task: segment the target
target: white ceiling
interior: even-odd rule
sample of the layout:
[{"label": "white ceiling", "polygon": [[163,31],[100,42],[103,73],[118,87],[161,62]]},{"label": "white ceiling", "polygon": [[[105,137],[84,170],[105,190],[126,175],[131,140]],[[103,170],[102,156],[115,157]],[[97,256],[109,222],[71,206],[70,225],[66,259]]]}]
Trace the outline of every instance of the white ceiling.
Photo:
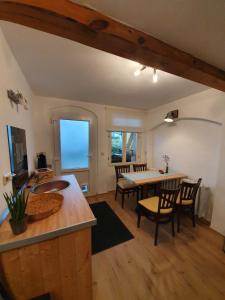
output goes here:
[{"label": "white ceiling", "polygon": [[152,82],[152,69],[150,68],[144,71],[142,75],[134,78],[133,73],[137,67],[137,63],[80,44],[75,42],[29,28],[22,26],[6,22],[1,22],[0,24],[4,34],[16,58],[35,94],[43,96],[65,98],[102,104],[144,109],[152,108],[206,89],[207,87],[179,77],[160,71],[158,73],[159,77],[157,85]]},{"label": "white ceiling", "polygon": [[91,7],[100,12],[140,30],[145,32],[171,45],[187,52],[213,65],[225,70],[225,0],[140,0],[72,0],[72,1]]}]

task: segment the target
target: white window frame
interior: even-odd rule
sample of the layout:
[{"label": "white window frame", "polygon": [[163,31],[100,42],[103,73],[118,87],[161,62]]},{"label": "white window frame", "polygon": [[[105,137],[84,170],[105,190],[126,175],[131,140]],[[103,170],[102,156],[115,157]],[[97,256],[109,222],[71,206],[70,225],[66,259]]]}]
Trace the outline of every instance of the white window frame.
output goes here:
[{"label": "white window frame", "polygon": [[[137,163],[140,161],[141,149],[141,133],[136,132],[132,131],[114,130],[113,130],[108,133],[108,140],[109,138],[108,147],[108,161],[110,166],[118,165],[122,165],[126,164],[129,165]],[[112,148],[112,132],[122,132],[123,134],[123,143],[122,152],[123,150],[122,162],[114,162],[116,163],[111,162]],[[129,133],[136,133],[137,135],[137,139],[136,156],[136,161],[128,162],[126,162],[126,134]]]}]

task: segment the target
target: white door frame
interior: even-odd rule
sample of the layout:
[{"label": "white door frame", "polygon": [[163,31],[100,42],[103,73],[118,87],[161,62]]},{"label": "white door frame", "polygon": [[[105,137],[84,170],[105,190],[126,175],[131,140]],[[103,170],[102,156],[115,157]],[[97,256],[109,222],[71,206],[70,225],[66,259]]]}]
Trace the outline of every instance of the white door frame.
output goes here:
[{"label": "white door frame", "polygon": [[[54,161],[54,169],[57,175],[64,174],[71,174],[88,171],[89,183],[89,192],[85,195],[95,195],[97,189],[96,182],[98,163],[97,159],[98,155],[97,146],[97,119],[96,115],[92,112],[81,107],[77,106],[65,106],[56,108],[52,112],[53,136]],[[61,167],[60,142],[60,138],[59,134],[60,134],[59,122],[61,119],[68,120],[72,120],[89,121],[89,169],[81,170],[83,169],[77,170],[66,170],[65,172],[61,171]]]}]

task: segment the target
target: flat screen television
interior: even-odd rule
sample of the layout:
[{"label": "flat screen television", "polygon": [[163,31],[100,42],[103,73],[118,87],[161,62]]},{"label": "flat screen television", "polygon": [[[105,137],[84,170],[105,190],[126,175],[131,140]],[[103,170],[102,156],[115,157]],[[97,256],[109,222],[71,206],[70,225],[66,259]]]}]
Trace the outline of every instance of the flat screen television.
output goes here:
[{"label": "flat screen television", "polygon": [[7,126],[8,139],[9,147],[10,163],[11,171],[14,175],[12,181],[13,192],[16,192],[20,190],[24,185],[28,179],[29,176],[28,171],[27,149],[26,144],[26,134],[24,129],[17,128],[12,126]]}]

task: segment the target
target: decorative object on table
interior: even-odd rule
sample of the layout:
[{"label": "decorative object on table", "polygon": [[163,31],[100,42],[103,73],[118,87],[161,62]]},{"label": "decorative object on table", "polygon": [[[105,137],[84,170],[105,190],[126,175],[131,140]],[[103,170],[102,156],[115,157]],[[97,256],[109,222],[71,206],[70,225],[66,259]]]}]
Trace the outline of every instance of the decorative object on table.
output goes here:
[{"label": "decorative object on table", "polygon": [[164,119],[165,122],[170,123],[174,122],[178,117],[178,110],[174,110],[169,112],[168,112],[165,118]]},{"label": "decorative object on table", "polygon": [[168,173],[169,168],[168,165],[170,158],[169,156],[165,154],[165,155],[162,156],[163,159],[166,165],[166,168],[165,173]]},{"label": "decorative object on table", "polygon": [[28,202],[27,206],[26,213],[28,216],[28,221],[30,222],[34,222],[45,218],[55,213],[61,208],[64,197],[60,194],[51,192],[52,193],[45,193],[31,196]]},{"label": "decorative object on table", "polygon": [[46,154],[43,152],[41,152],[37,154],[37,169],[40,169],[47,168],[47,163]]},{"label": "decorative object on table", "polygon": [[26,231],[27,227],[27,223],[28,217],[27,219],[26,211],[28,195],[26,195],[25,190],[14,193],[16,194],[10,193],[10,195],[4,193],[3,195],[7,204],[11,217],[9,221],[11,227],[14,234],[17,235]]},{"label": "decorative object on table", "polygon": [[11,103],[15,103],[17,106],[17,108],[19,104],[23,106],[25,110],[28,110],[28,102],[20,92],[15,92],[12,90],[7,90],[7,94],[9,99],[10,99]]}]

